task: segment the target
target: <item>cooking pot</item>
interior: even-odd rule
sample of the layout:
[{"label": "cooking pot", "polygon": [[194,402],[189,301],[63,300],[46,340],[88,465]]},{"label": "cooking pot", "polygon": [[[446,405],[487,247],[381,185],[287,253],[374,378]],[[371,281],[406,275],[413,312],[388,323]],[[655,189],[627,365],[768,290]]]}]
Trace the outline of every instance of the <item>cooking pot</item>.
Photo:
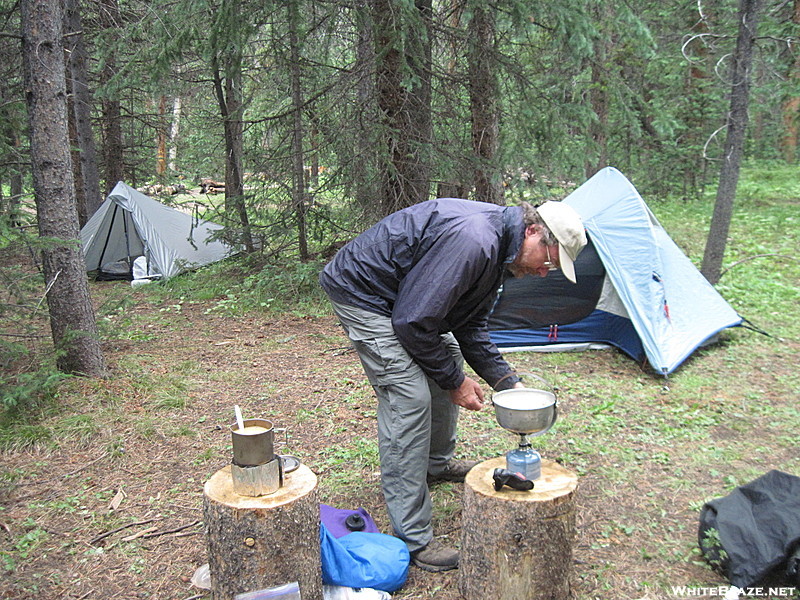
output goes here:
[{"label": "cooking pot", "polygon": [[[495,408],[495,414],[498,424],[505,429],[522,435],[537,436],[546,433],[555,423],[557,416],[557,403],[555,393],[546,389],[526,388],[507,389],[493,394],[492,401]],[[545,380],[533,374],[525,373],[518,376],[524,375],[536,378],[549,386]]]}]

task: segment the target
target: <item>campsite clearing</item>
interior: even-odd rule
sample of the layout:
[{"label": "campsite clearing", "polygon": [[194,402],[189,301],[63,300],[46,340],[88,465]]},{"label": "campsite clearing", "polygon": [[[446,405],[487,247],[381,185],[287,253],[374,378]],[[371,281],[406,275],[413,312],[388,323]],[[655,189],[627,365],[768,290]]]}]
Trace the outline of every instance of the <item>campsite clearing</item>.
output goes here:
[{"label": "campsite clearing", "polygon": [[[230,459],[230,425],[235,403],[248,415],[266,417],[289,429],[288,448],[319,475],[322,501],[344,508],[365,507],[388,530],[379,489],[374,400],[357,360],[332,317],[255,314],[231,315],[220,309],[222,299],[177,301],[119,281],[91,284],[108,340],[104,347],[113,375],[105,381],[75,379],[64,387],[57,407],[25,427],[33,445],[0,454],[0,538],[3,542],[0,598],[149,598],[185,600],[203,593],[189,584],[192,573],[206,561],[201,521],[202,485]],[[537,449],[546,457],[558,460],[580,473],[578,532],[572,588],[577,599],[678,598],[672,587],[724,586],[725,582],[699,560],[696,537],[698,511],[704,500],[716,497],[772,468],[800,473],[796,441],[800,421],[796,405],[798,340],[781,345],[751,332],[737,329],[726,332],[723,343],[696,352],[670,379],[670,391],[662,391],[663,382],[616,350],[547,355],[526,353],[509,355],[516,368],[538,372],[557,385],[561,412],[554,430],[537,440]],[[496,425],[490,407],[462,415],[460,455],[487,458],[506,452],[515,441]],[[431,574],[412,567],[407,585],[394,598],[458,600],[457,573]],[[433,490],[436,532],[448,542],[460,543],[461,486],[444,483]]]},{"label": "campsite clearing", "polygon": [[[315,264],[259,265],[236,258],[159,284],[134,288],[122,281],[91,284],[111,375],[105,380],[72,379],[59,387],[57,399],[0,428],[0,598],[198,600],[207,596],[189,584],[193,572],[206,562],[201,510],[203,482],[231,460],[229,432],[235,403],[249,416],[264,416],[289,429],[287,452],[296,455],[319,475],[322,501],[344,508],[363,506],[388,531],[379,485],[374,396],[353,353],[318,291]],[[800,475],[797,355],[800,351],[800,279],[797,168],[770,165],[750,171],[741,183],[726,272],[717,288],[736,311],[775,337],[737,328],[724,331],[720,343],[697,350],[665,381],[617,350],[548,354],[514,353],[507,356],[519,371],[533,371],[558,386],[559,418],[552,431],[534,440],[543,457],[559,461],[580,475],[578,529],[572,585],[575,600],[669,600],[704,595],[727,584],[700,559],[696,536],[701,505],[774,468]],[[696,261],[701,257],[711,198],[701,201],[648,202],[671,236]],[[499,428],[489,407],[478,413],[462,413],[460,457],[496,458],[514,445],[514,437]],[[431,574],[412,567],[406,586],[394,599],[458,600],[458,573]],[[447,542],[460,543],[461,485],[443,484],[433,488],[435,529]],[[26,340],[33,358],[50,350],[43,317],[40,337]],[[0,254],[3,264],[25,264],[18,247],[8,246]]]}]

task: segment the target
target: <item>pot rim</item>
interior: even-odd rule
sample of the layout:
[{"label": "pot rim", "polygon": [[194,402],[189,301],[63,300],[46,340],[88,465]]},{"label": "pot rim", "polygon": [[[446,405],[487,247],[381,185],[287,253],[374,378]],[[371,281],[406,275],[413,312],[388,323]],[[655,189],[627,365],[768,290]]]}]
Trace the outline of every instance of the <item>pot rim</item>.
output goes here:
[{"label": "pot rim", "polygon": [[[514,388],[496,392],[492,397],[493,404],[507,410],[518,411],[545,410],[557,404],[556,395],[551,391],[534,388]],[[507,398],[522,393],[529,394],[532,392],[539,396],[544,396],[552,400],[546,404],[537,406],[532,408],[523,408],[507,406],[503,402],[504,398],[499,398],[499,402],[497,401],[498,397],[504,396]]]}]

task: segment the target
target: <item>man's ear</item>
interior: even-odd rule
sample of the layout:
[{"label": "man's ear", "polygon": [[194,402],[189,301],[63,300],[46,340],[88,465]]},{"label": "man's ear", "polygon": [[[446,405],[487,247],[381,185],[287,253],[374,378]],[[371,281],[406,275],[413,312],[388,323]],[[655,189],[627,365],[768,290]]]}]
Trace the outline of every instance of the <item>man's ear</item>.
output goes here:
[{"label": "man's ear", "polygon": [[525,232],[525,236],[527,237],[531,235],[533,235],[541,231],[541,227],[537,224],[531,224],[526,228]]}]

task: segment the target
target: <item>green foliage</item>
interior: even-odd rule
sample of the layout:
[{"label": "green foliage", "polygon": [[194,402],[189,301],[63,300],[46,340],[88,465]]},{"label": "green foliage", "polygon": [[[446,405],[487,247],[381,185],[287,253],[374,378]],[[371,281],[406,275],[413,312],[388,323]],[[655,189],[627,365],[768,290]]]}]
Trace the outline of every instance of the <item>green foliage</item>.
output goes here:
[{"label": "green foliage", "polygon": [[718,530],[714,529],[705,530],[701,543],[704,554],[707,558],[710,565],[716,569],[723,570],[728,561],[728,554],[723,548]]},{"label": "green foliage", "polygon": [[0,297],[0,398],[0,427],[5,427],[19,416],[45,405],[55,396],[59,383],[67,377],[56,369],[52,348],[47,346],[48,339],[42,332],[47,330],[46,312],[43,297],[43,283],[40,273],[29,270],[27,257],[21,258],[19,253],[34,252],[34,247],[41,247],[49,242],[26,235],[21,229],[8,229],[0,234],[0,278],[4,283]]},{"label": "green foliage", "polygon": [[[161,312],[180,312],[185,303],[209,303],[206,313],[237,316],[249,310],[266,311],[290,311],[300,314],[317,314],[327,306],[327,301],[318,284],[318,276],[324,262],[317,260],[304,263],[298,260],[263,263],[256,257],[240,256],[190,273],[186,273],[159,284],[138,288],[139,292],[162,305]],[[137,336],[146,335],[132,328],[130,318],[124,316],[123,309],[118,308],[102,319],[112,325],[116,336]]]},{"label": "green foliage", "polygon": [[250,303],[265,308],[277,308],[294,310],[299,312],[308,311],[317,312],[320,304],[324,302],[325,298],[319,286],[318,275],[323,265],[317,261],[307,263],[273,264],[265,265],[260,272],[249,276],[244,281],[242,287],[243,297],[248,298]]},{"label": "green foliage", "polygon": [[6,376],[0,384],[0,394],[2,394],[2,408],[7,417],[35,407],[40,404],[55,397],[59,382],[63,381],[68,376],[56,370],[54,366],[45,366],[34,370],[26,371]]},{"label": "green foliage", "polygon": [[0,550],[0,565],[5,571],[9,573],[14,571],[18,561],[27,559],[40,546],[47,536],[47,532],[35,524],[36,523],[29,519],[24,524],[28,529],[26,532],[14,540],[9,550]]}]

